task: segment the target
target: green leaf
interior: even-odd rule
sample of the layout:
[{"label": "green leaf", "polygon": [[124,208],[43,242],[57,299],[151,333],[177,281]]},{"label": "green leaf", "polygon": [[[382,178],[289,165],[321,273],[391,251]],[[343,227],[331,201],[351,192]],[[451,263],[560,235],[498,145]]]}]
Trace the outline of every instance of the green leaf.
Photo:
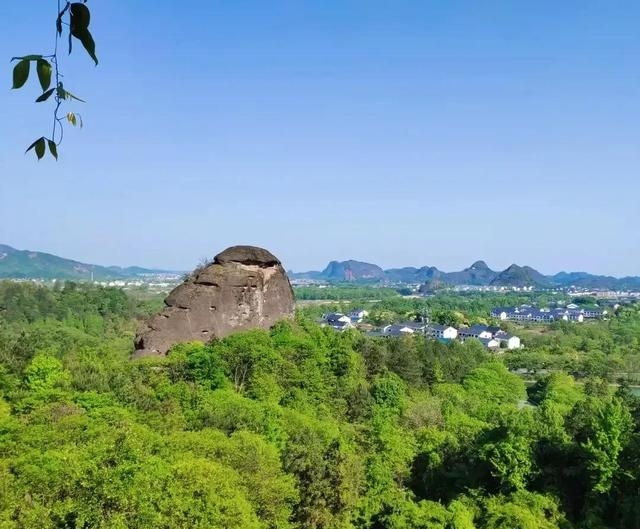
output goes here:
[{"label": "green leaf", "polygon": [[96,66],[98,65],[98,59],[95,53],[95,42],[91,34],[87,29],[80,35],[79,39],[87,52],[94,61]]},{"label": "green leaf", "polygon": [[43,136],[32,143],[25,152],[25,154],[31,150],[31,149],[35,149],[35,153],[39,161],[44,156],[45,150],[45,142],[46,140]]},{"label": "green leaf", "polygon": [[[98,59],[95,52],[95,42],[91,34],[88,29],[82,29],[84,30],[74,31],[71,34],[76,37],[80,41],[87,52],[94,61],[97,66],[98,64]],[[71,47],[71,40],[70,42],[70,49]]]},{"label": "green leaf", "polygon": [[58,160],[58,157],[57,146],[55,142],[51,140],[47,140],[48,145],[50,152],[55,159]]},{"label": "green leaf", "polygon": [[52,69],[51,64],[47,61],[43,59],[39,59],[37,62],[37,72],[38,76],[43,92],[46,92],[49,88],[51,83]]},{"label": "green leaf", "polygon": [[87,52],[97,65],[98,61],[95,51],[95,42],[89,30],[88,29],[90,21],[90,11],[84,4],[76,2],[70,5],[70,32],[69,53],[71,53],[72,46],[71,41],[71,35],[80,41]]},{"label": "green leaf", "polygon": [[25,154],[35,147],[35,145],[43,138],[39,138],[30,145],[25,152]]},{"label": "green leaf", "polygon": [[45,139],[46,138],[42,137],[35,146],[35,150],[38,160],[42,159],[44,157],[45,151]]},{"label": "green leaf", "polygon": [[47,100],[53,93],[55,90],[55,88],[51,88],[45,92],[34,101],[37,102],[43,102]]},{"label": "green leaf", "polygon": [[30,60],[23,59],[14,67],[13,74],[13,89],[18,89],[22,87],[26,82],[28,78],[30,69]]},{"label": "green leaf", "polygon": [[30,61],[42,59],[43,55],[26,55],[28,56],[18,57],[12,57],[11,61],[18,60],[25,60]]},{"label": "green leaf", "polygon": [[70,14],[71,12],[70,22],[71,30],[75,37],[77,32],[81,32],[89,27],[90,21],[90,12],[87,6],[82,3],[75,2],[70,5]]}]

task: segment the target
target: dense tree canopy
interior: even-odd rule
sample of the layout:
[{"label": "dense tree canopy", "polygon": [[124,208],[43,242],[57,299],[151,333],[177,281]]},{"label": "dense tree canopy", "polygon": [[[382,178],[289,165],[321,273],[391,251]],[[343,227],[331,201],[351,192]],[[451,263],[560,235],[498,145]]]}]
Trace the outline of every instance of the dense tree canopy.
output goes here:
[{"label": "dense tree canopy", "polygon": [[[640,404],[625,385],[615,392],[595,379],[578,385],[571,376],[558,372],[542,378],[527,391],[525,383],[475,342],[444,344],[419,337],[396,340],[366,338],[358,332],[335,333],[300,315],[293,321],[283,321],[271,330],[243,333],[209,344],[193,343],[176,346],[167,357],[131,362],[129,355],[136,320],[152,308],[116,289],[69,284],[51,290],[27,284],[0,283],[0,527],[274,528],[429,528],[458,529],[639,527]],[[638,320],[630,314],[614,325],[623,327]]]}]

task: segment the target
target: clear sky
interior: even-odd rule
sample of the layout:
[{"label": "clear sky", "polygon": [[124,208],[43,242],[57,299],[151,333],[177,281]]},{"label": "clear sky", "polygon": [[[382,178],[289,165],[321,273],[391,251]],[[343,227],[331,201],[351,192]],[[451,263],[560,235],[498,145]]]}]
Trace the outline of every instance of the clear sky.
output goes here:
[{"label": "clear sky", "polygon": [[11,92],[11,56],[51,50],[56,2],[0,2],[0,19],[7,21],[0,36],[5,92],[0,101],[0,242],[22,249],[42,250],[91,263],[188,268],[234,243],[266,246],[294,271],[323,268],[330,259],[362,259],[385,267],[434,265],[445,270],[460,269],[481,258],[498,270],[514,262],[531,265],[546,273],[570,269],[618,275],[640,275],[640,3],[635,0],[496,1],[294,0],[288,2],[191,0],[186,2],[89,0],[100,65],[96,68],[78,45],[70,59],[63,53],[66,87],[88,102],[68,107],[83,114],[84,130],[67,130],[59,163],[23,155],[25,147],[51,129],[50,105],[32,103],[39,93],[35,78],[23,90]]}]

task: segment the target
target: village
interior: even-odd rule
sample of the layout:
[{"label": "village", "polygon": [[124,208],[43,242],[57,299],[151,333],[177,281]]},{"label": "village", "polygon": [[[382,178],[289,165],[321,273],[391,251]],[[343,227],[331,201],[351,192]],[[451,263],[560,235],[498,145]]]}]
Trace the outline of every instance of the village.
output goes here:
[{"label": "village", "polygon": [[[509,350],[518,349],[522,346],[520,338],[505,331],[499,327],[479,324],[466,327],[457,328],[452,326],[435,324],[427,322],[405,322],[386,325],[378,330],[369,330],[364,333],[370,337],[393,338],[416,335],[426,336],[445,344],[449,343],[454,340],[464,341],[468,339],[475,339],[481,342],[487,349],[494,350],[504,349]],[[339,332],[357,328],[369,314],[366,310],[356,309],[347,314],[337,313],[324,314],[320,325],[330,327]]]},{"label": "village", "polygon": [[[370,329],[366,323],[362,325],[369,314],[365,309],[356,309],[346,314],[335,312],[323,314],[320,324],[340,332],[360,327],[368,337],[395,338],[404,336],[421,335],[426,336],[445,344],[455,340],[463,341],[474,338],[491,350],[509,350],[520,349],[522,345],[520,337],[510,333],[495,325],[478,324],[458,327],[430,323],[426,317],[421,321],[400,322],[386,325],[377,329]],[[583,308],[575,304],[569,304],[565,307],[541,308],[525,305],[509,307],[496,307],[490,311],[491,318],[501,321],[511,321],[523,324],[531,323],[548,324],[558,321],[581,323],[586,320],[607,318],[609,310],[597,307]]]},{"label": "village", "polygon": [[[491,316],[502,321],[506,320],[523,322],[544,323],[551,323],[555,321],[569,321],[582,323],[586,319],[595,319],[607,317],[609,310],[598,307],[582,308],[575,304],[571,303],[565,307],[547,308],[539,308],[528,305],[522,305],[515,307],[499,307],[492,309]],[[617,309],[620,305],[613,305],[613,310]]]}]

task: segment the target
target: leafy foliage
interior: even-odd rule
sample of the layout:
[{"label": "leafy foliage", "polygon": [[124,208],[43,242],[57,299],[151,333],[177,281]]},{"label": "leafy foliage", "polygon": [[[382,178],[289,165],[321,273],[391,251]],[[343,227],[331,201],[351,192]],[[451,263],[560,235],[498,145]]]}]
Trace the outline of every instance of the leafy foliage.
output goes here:
[{"label": "leafy foliage", "polygon": [[[79,40],[97,67],[98,61],[95,42],[89,28],[91,17],[90,11],[86,4],[86,0],[82,2],[66,2],[62,9],[58,6],[59,11],[56,20],[55,49],[50,55],[29,55],[21,57],[13,57],[11,62],[18,61],[13,69],[13,89],[20,89],[27,83],[31,70],[31,62],[35,63],[35,67],[42,94],[36,98],[35,103],[46,102],[53,94],[55,103],[54,111],[53,130],[50,138],[43,136],[37,139],[27,148],[26,152],[34,150],[38,160],[42,159],[45,155],[47,146],[51,155],[58,160],[58,147],[62,141],[63,135],[63,118],[59,114],[60,107],[65,100],[84,101],[66,90],[61,80],[62,74],[59,69],[58,42],[62,35],[65,23],[69,28],[69,55],[72,51],[72,43],[74,38]],[[79,121],[74,112],[69,112],[66,117],[69,123],[76,126]],[[50,88],[53,76],[55,80],[54,88]]]},{"label": "leafy foliage", "polygon": [[132,361],[128,357],[136,320],[153,308],[115,289],[68,283],[52,290],[27,283],[0,283],[0,527],[106,527],[168,528],[183,527],[281,529],[432,528],[453,529],[635,527],[640,516],[637,469],[640,458],[640,404],[626,386],[614,393],[598,382],[580,386],[568,375],[554,374],[539,381],[530,391],[533,404],[527,404],[524,382],[473,342],[445,345],[419,337],[407,340],[369,339],[355,332],[336,333],[318,326],[301,314],[266,331],[250,331],[209,343],[175,345],[167,357]]}]

